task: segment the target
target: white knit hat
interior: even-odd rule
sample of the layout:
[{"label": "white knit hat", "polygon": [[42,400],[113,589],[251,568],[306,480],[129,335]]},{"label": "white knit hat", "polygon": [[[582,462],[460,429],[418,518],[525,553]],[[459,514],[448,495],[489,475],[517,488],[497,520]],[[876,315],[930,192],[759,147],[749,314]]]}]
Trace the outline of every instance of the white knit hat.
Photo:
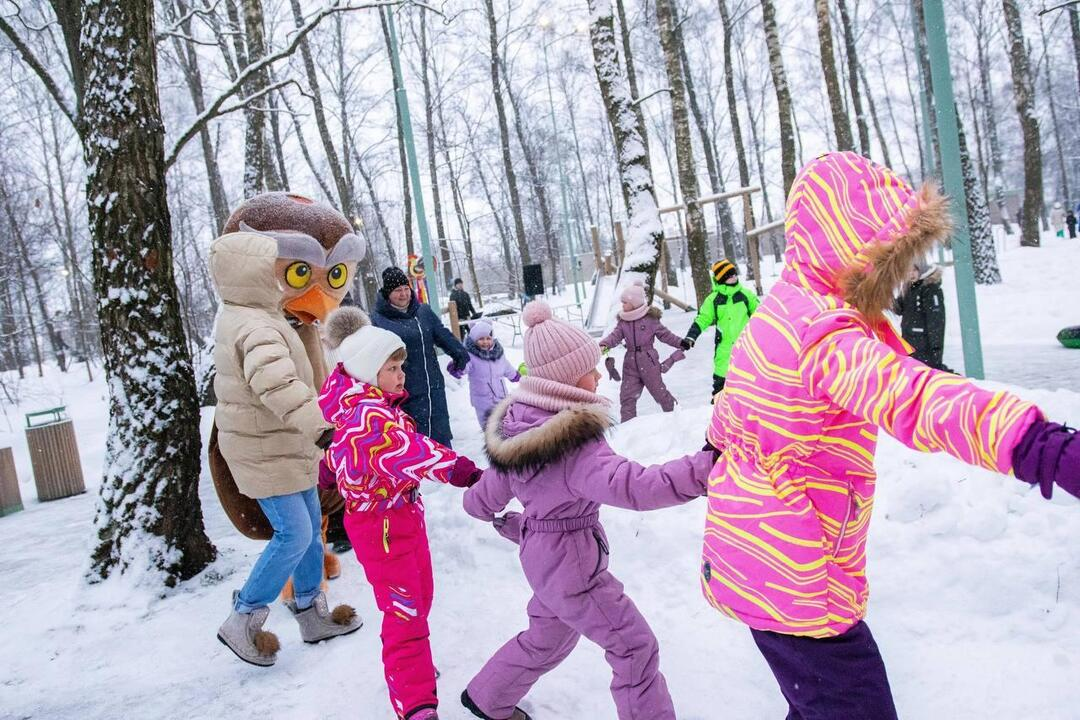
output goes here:
[{"label": "white knit hat", "polygon": [[340,307],[331,313],[327,320],[326,332],[328,345],[334,350],[346,373],[355,379],[371,385],[378,385],[378,374],[384,363],[399,349],[405,349],[405,345],[401,338],[392,332],[371,325],[367,314],[355,307]]}]

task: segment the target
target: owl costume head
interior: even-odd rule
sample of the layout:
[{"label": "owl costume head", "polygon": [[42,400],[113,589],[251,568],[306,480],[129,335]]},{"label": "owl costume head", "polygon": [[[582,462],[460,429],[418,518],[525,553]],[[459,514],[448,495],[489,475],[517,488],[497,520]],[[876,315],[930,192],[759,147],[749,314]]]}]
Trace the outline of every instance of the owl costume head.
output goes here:
[{"label": "owl costume head", "polygon": [[285,192],[271,192],[252,197],[237,207],[226,222],[223,233],[247,233],[263,236],[275,243],[274,282],[268,284],[266,291],[279,292],[279,307],[288,316],[305,324],[324,321],[330,311],[339,306],[354,278],[358,262],[363,259],[366,249],[364,241],[356,235],[345,216],[330,206],[297,194]]}]

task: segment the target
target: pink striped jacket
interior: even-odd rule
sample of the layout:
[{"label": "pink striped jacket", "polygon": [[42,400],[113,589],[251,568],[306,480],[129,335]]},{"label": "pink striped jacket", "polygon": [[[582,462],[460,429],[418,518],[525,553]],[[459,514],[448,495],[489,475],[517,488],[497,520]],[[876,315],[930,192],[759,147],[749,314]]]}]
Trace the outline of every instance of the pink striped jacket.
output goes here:
[{"label": "pink striped jacket", "polygon": [[930,187],[916,192],[889,170],[850,152],[821,156],[801,171],[790,191],[786,221],[786,268],[734,347],[726,387],[715,408],[707,435],[724,452],[710,474],[707,517],[701,570],[703,591],[712,606],[756,629],[819,637],[841,634],[864,617],[868,596],[865,549],[875,490],[874,462],[878,427],[917,451],[948,453],[968,463],[1004,473],[1011,472],[1011,450],[1040,411],[1009,393],[986,391],[963,378],[931,369],[908,357],[908,348],[881,314],[912,262],[948,232],[948,203]]}]

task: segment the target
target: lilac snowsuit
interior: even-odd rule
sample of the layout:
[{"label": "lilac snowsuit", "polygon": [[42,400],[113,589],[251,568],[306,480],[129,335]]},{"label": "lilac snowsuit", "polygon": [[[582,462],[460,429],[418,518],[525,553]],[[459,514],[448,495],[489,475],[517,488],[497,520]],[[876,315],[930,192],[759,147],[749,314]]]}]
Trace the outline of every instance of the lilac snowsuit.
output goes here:
[{"label": "lilac snowsuit", "polygon": [[470,352],[470,361],[466,367],[470,389],[470,400],[482,430],[486,421],[496,404],[508,395],[502,378],[515,382],[521,377],[500,351],[496,359],[486,359],[484,355],[491,355],[495,353],[476,352],[477,348],[470,338],[466,343],[466,347]]},{"label": "lilac snowsuit", "polygon": [[[527,580],[534,593],[528,605],[529,627],[501,647],[467,686],[468,695],[488,717],[507,718],[537,680],[567,657],[582,635],[601,646],[613,671],[611,690],[620,720],[675,720],[675,712],[659,663],[658,643],[647,622],[623,590],[623,586],[608,570],[608,545],[597,514],[601,503],[639,511],[683,504],[706,494],[706,479],[713,465],[713,453],[703,452],[647,468],[615,454],[602,436],[612,423],[602,406],[579,406],[556,413],[509,400],[495,407],[485,443],[492,466],[464,496],[465,511],[476,518],[494,522],[502,535],[520,542],[519,557]],[[520,500],[525,511],[496,518],[514,496]]]},{"label": "lilac snowsuit", "polygon": [[651,308],[645,316],[635,321],[619,320],[614,330],[598,344],[611,349],[625,341],[627,348],[623,365],[620,391],[621,421],[626,422],[637,415],[637,401],[645,388],[665,412],[673,411],[675,400],[663,382],[661,366],[654,339],[676,348],[680,347],[681,338],[664,326],[659,319],[659,309]]}]

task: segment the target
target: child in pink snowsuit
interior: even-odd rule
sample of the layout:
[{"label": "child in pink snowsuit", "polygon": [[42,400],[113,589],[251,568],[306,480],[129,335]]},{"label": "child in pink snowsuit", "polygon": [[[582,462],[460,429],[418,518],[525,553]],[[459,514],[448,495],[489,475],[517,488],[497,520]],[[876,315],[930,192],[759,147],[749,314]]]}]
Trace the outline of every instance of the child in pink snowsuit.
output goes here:
[{"label": "child in pink snowsuit", "polygon": [[415,422],[400,408],[407,396],[404,386],[405,345],[396,334],[370,325],[366,315],[354,307],[336,309],[327,322],[328,343],[342,361],[325,382],[319,401],[325,417],[336,429],[319,482],[335,484],[345,501],[345,529],[383,613],[382,634],[384,671],[392,705],[398,717],[407,720],[437,720],[436,678],[429,641],[428,617],[433,595],[432,565],[418,483],[427,479],[467,488],[481,476],[471,461],[417,432]]},{"label": "child in pink snowsuit", "polygon": [[[497,406],[488,422],[486,449],[492,466],[465,496],[464,507],[470,515],[495,524],[501,534],[519,543],[522,568],[534,594],[528,605],[529,627],[505,644],[470,682],[461,702],[479,718],[523,720],[529,716],[515,706],[539,678],[567,657],[582,635],[604,648],[613,672],[611,690],[620,720],[674,720],[675,712],[659,663],[658,644],[645,619],[624,592],[622,584],[608,572],[608,545],[598,512],[602,503],[640,511],[686,503],[702,495],[715,456],[710,450],[647,468],[615,454],[603,437],[612,424],[605,399],[596,394],[600,348],[583,330],[552,318],[549,306],[536,300],[525,307],[525,360],[530,374],[522,379],[520,390]],[[525,511],[498,516],[515,496]]]},{"label": "child in pink snowsuit", "polygon": [[[622,309],[618,314],[619,319],[613,331],[599,342],[603,354],[622,343],[626,344],[620,388],[621,421],[626,422],[637,415],[637,402],[645,388],[666,413],[674,409],[675,399],[663,382],[662,375],[676,361],[682,358],[681,339],[660,322],[660,310],[647,304],[644,286],[632,283],[621,292]],[[662,363],[654,344],[656,340],[676,348],[676,352]]]},{"label": "child in pink snowsuit", "polygon": [[735,344],[724,393],[717,400],[707,437],[722,453],[710,477],[707,521],[700,573],[704,595],[717,610],[748,625],[790,706],[789,720],[896,719],[896,713],[882,657],[864,619],[868,600],[866,544],[875,492],[875,454],[879,427],[912,449],[947,453],[966,462],[1038,485],[1047,498],[1055,485],[1080,496],[1080,445],[1073,430],[1046,421],[1037,407],[1007,392],[989,390],[908,357],[908,348],[883,316],[913,263],[950,232],[948,201],[931,186],[916,191],[893,172],[849,151],[821,156],[802,170],[789,191],[786,224],[787,246],[784,271]]},{"label": "child in pink snowsuit", "polygon": [[492,325],[486,321],[480,320],[472,325],[463,345],[472,357],[465,370],[469,378],[470,400],[482,430],[495,405],[507,395],[504,379],[517,383],[522,378],[505,357],[504,351],[498,339],[494,337]]}]

